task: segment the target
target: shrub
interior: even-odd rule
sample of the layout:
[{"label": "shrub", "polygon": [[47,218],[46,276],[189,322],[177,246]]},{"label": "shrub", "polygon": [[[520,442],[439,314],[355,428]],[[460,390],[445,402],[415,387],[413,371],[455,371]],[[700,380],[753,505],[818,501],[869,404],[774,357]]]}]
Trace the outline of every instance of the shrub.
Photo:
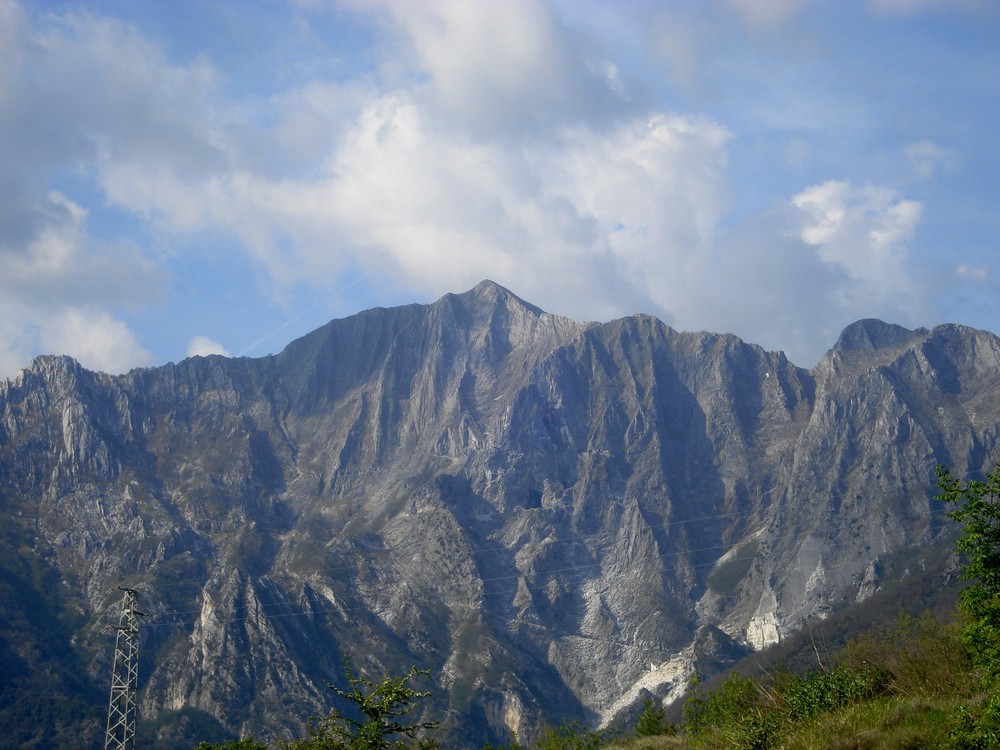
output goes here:
[{"label": "shrub", "polygon": [[831,711],[843,706],[864,701],[889,693],[889,675],[879,668],[857,669],[841,667],[830,671],[813,673],[803,679],[792,682],[782,693],[781,697],[786,707],[785,712],[790,721],[801,721],[822,712]]},{"label": "shrub", "polygon": [[661,704],[648,697],[643,701],[643,710],[639,716],[636,725],[636,733],[640,736],[650,736],[671,735],[676,733],[676,727],[666,719],[665,712]]},{"label": "shrub", "polygon": [[947,515],[962,526],[962,532],[956,544],[957,549],[967,557],[961,575],[972,583],[959,594],[959,608],[969,616],[964,629],[965,641],[976,662],[990,681],[1000,682],[1000,461],[984,481],[971,480],[966,483],[952,476],[946,468],[938,467],[937,474],[940,493],[936,499],[955,505]]},{"label": "shrub", "polygon": [[972,708],[960,706],[954,714],[948,734],[948,746],[950,750],[992,750],[1000,745],[1000,697],[992,696],[981,706]]},{"label": "shrub", "polygon": [[943,694],[966,695],[976,686],[973,679],[974,667],[969,652],[961,636],[960,623],[946,621],[928,611],[918,618],[902,612],[893,624],[860,636],[848,643],[835,659],[837,664],[849,668],[864,669],[876,666],[887,674],[892,691],[903,695],[926,696]]},{"label": "shrub", "polygon": [[534,745],[535,750],[597,750],[601,745],[601,740],[598,734],[590,731],[578,722],[568,722],[556,727],[548,727],[543,730]]},{"label": "shrub", "polygon": [[689,698],[683,709],[684,729],[688,735],[703,738],[714,733],[725,737],[730,746],[747,750],[767,748],[779,722],[770,715],[772,711],[758,682],[734,672],[713,692],[705,694],[696,691]]}]

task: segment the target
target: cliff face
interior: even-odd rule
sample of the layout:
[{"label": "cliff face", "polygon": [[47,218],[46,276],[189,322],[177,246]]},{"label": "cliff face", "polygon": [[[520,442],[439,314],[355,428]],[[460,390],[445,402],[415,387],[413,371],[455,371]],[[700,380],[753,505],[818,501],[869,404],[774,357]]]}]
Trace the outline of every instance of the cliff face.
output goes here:
[{"label": "cliff face", "polygon": [[[67,357],[42,357],[0,388],[0,508],[4,521],[1,564],[13,599],[50,602],[64,665],[77,660],[101,686],[110,672],[110,625],[118,618],[118,584],[136,588],[143,611],[141,713],[165,722],[210,716],[230,731],[265,737],[298,732],[303,718],[330,710],[324,679],[339,680],[346,654],[363,673],[404,672],[413,664],[432,670],[436,684],[426,716],[440,719],[455,746],[529,738],[543,719],[580,718],[597,725],[650,689],[661,696],[681,689],[708,639],[718,648],[762,647],[838,606],[866,597],[884,584],[885,561],[904,559],[919,566],[947,525],[931,498],[936,463],[961,473],[982,471],[1000,457],[1000,339],[955,325],[914,332],[870,320],[851,325],[814,371],[796,368],[783,357],[726,335],[679,333],[644,315],[602,324],[581,324],[544,313],[488,281],[467,294],[446,296],[433,305],[374,310],[328,324],[269,358],[198,358],[116,377],[86,371]],[[9,605],[0,657],[35,673],[53,662],[41,626]],[[22,572],[25,559],[49,577]]]}]

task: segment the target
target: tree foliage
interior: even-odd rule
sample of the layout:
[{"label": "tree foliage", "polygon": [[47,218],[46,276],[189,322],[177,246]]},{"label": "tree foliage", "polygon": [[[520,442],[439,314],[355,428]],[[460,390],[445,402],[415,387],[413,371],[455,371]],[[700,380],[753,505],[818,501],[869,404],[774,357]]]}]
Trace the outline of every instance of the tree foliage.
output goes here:
[{"label": "tree foliage", "polygon": [[640,736],[654,736],[676,734],[676,727],[666,719],[665,710],[659,702],[647,697],[643,703],[643,709],[637,720],[636,727],[636,733]]},{"label": "tree foliage", "polygon": [[969,619],[964,631],[964,639],[977,664],[994,683],[1000,681],[1000,461],[984,481],[972,480],[964,482],[955,477],[946,468],[938,467],[937,476],[940,493],[937,499],[955,506],[947,515],[962,526],[962,532],[955,547],[966,557],[961,576],[971,582],[959,595],[959,606]]},{"label": "tree foliage", "polygon": [[591,731],[583,725],[576,721],[564,723],[558,727],[550,726],[543,729],[533,746],[534,750],[598,750],[602,744],[600,735]]},{"label": "tree foliage", "polygon": [[[359,719],[334,709],[328,716],[312,721],[308,736],[285,745],[286,750],[393,750],[409,746],[403,738],[414,739],[419,731],[437,727],[439,722],[408,722],[401,718],[416,708],[418,700],[430,696],[429,692],[415,690],[409,684],[414,677],[429,675],[428,671],[413,667],[408,674],[397,677],[386,675],[378,682],[370,681],[356,674],[348,663],[347,676],[350,687],[346,691],[328,682],[326,686],[351,704]],[[433,743],[426,741],[415,742],[416,747],[434,747]]]}]

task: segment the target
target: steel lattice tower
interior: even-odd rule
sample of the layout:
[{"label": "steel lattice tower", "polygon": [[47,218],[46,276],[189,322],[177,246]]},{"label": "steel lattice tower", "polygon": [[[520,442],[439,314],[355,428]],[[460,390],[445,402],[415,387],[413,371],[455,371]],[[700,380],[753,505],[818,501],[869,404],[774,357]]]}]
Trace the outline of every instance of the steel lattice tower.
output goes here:
[{"label": "steel lattice tower", "polygon": [[139,617],[143,614],[137,610],[135,590],[122,589],[125,593],[117,634],[106,731],[105,750],[134,750],[137,709],[138,656],[139,646]]}]

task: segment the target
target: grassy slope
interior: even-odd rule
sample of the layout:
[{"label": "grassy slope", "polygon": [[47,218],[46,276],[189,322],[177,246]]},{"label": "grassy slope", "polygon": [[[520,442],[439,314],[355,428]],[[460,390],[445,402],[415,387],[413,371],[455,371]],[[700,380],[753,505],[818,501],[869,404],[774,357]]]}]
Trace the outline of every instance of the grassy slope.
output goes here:
[{"label": "grassy slope", "polygon": [[764,750],[772,747],[787,750],[911,750],[915,748],[949,748],[956,750],[1000,747],[1000,693],[984,689],[982,677],[975,668],[962,641],[960,624],[927,612],[919,618],[904,615],[848,642],[843,649],[830,655],[829,667],[800,675],[778,669],[751,677],[734,673],[712,690],[699,685],[683,715],[685,720],[676,736],[621,739],[612,747],[633,750],[663,750],[677,748]]}]

